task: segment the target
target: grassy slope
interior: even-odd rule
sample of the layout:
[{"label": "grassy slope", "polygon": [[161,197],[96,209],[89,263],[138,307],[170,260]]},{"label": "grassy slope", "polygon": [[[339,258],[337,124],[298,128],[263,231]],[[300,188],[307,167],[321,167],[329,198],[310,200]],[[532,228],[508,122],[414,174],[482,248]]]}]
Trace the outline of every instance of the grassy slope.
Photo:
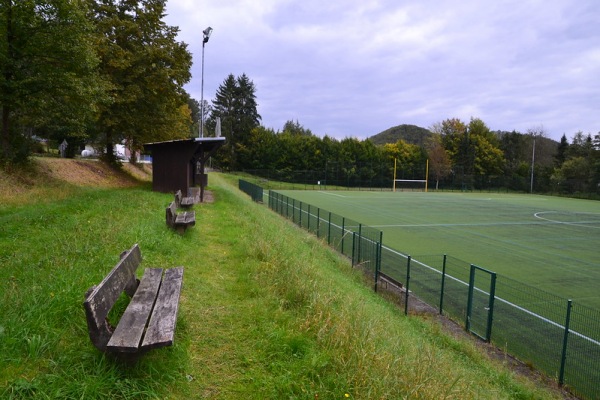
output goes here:
[{"label": "grassy slope", "polygon": [[[26,204],[15,204],[13,191],[0,187],[0,282],[0,358],[0,398],[213,398],[217,399],[342,398],[465,398],[551,398],[557,396],[513,376],[510,371],[492,363],[471,344],[446,336],[437,325],[415,318],[408,318],[369,290],[343,260],[303,232],[296,229],[260,205],[254,204],[221,176],[211,173],[210,182],[217,202],[195,206],[198,224],[182,237],[166,229],[163,210],[173,196],[149,191],[148,185],[116,189],[90,188],[57,182],[45,188],[39,172],[24,178],[31,180],[28,190],[19,194]],[[81,301],[87,288],[97,282],[112,268],[121,250],[139,242],[146,266],[186,266],[175,347],[150,352],[134,365],[120,363],[97,352],[89,343]],[[45,193],[43,202],[27,193]],[[16,182],[0,171],[3,182]]]}]

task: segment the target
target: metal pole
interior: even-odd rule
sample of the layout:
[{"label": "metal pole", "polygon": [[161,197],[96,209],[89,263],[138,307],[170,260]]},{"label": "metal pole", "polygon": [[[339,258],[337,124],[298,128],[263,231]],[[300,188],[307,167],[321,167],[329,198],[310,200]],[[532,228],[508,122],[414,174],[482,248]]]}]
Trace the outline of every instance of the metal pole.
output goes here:
[{"label": "metal pole", "polygon": [[531,166],[530,192],[531,193],[533,193],[534,172],[535,152],[535,135],[533,138],[532,163]]},{"label": "metal pole", "polygon": [[344,243],[345,225],[345,217],[342,218],[341,235],[341,254],[344,255]]},{"label": "metal pole", "polygon": [[572,305],[572,301],[573,300],[569,299],[567,305],[566,319],[563,340],[563,347],[562,352],[560,369],[559,376],[559,385],[563,386],[564,382],[565,364],[566,364],[567,350],[568,338],[570,323]]},{"label": "metal pole", "polygon": [[213,29],[210,26],[203,31],[202,54],[201,82],[201,107],[200,130],[200,137],[203,137],[204,117],[204,103],[203,98],[204,76],[204,51],[205,45],[208,41],[211,35]]},{"label": "metal pole", "polygon": [[405,315],[408,315],[408,305],[409,297],[410,277],[411,257],[412,256],[408,256],[407,261],[406,286],[405,284]]},{"label": "metal pole", "polygon": [[204,105],[203,98],[204,76],[204,53],[205,43],[203,40],[202,47],[202,58],[201,79],[201,111],[200,132],[200,136],[198,137],[202,138],[203,137],[204,115]]},{"label": "metal pole", "polygon": [[472,304],[473,300],[473,293],[475,274],[475,266],[471,263],[470,270],[470,275],[468,293],[467,313],[465,325],[467,331],[470,331],[471,323]]},{"label": "metal pole", "polygon": [[486,342],[490,343],[491,339],[493,319],[494,307],[495,295],[496,281],[497,277],[496,273],[491,273],[491,279],[490,294],[488,306],[488,317],[486,335]]},{"label": "metal pole", "polygon": [[441,316],[443,313],[443,303],[445,286],[446,268],[447,256],[448,255],[444,254],[443,259],[442,271],[441,284],[441,290],[439,306],[439,312]]}]

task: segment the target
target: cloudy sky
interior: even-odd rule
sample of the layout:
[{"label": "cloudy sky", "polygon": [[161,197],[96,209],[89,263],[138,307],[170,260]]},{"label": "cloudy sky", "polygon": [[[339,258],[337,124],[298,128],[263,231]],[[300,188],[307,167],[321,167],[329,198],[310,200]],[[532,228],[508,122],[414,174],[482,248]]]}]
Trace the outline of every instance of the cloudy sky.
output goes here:
[{"label": "cloudy sky", "polygon": [[244,73],[254,82],[263,126],[278,131],[289,120],[297,121],[318,136],[366,138],[398,124],[413,124],[427,128],[447,118],[458,118],[467,123],[472,117],[481,119],[493,130],[518,131],[524,133],[531,129],[543,129],[548,137],[558,140],[565,133],[569,139],[578,131],[595,135],[600,130],[600,0],[413,0],[168,0],[166,23],[180,27],[179,40],[187,43],[194,57],[193,78],[185,88],[197,100],[201,99],[202,30],[209,26],[215,30],[205,48],[204,99],[212,101],[218,87],[230,73],[238,76]]}]

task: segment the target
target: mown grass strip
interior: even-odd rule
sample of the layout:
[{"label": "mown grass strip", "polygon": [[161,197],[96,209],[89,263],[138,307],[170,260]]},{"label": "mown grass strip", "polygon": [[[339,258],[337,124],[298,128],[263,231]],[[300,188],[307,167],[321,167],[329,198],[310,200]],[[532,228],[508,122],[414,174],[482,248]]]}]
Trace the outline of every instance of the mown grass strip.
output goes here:
[{"label": "mown grass strip", "polygon": [[[438,326],[419,319],[404,317],[396,308],[371,292],[350,265],[315,239],[249,199],[219,175],[210,175],[216,203],[196,205],[197,225],[181,236],[166,228],[164,210],[173,196],[151,192],[147,186],[124,189],[77,189],[67,199],[0,208],[0,280],[5,283],[0,290],[0,398],[172,398],[255,399],[419,398],[428,399],[451,398],[552,398],[553,394],[515,377],[511,372],[492,363],[471,344],[448,337]],[[134,364],[119,362],[98,352],[89,341],[81,302],[88,287],[96,283],[114,266],[121,251],[139,242],[145,266],[185,266],[184,283],[175,346],[153,351]]]}]

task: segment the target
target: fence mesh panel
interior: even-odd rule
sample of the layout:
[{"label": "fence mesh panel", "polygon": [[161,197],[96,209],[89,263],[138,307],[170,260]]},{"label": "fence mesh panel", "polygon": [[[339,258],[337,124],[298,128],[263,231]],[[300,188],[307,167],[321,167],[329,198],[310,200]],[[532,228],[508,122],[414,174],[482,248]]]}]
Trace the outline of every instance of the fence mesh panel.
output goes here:
[{"label": "fence mesh panel", "polygon": [[[454,320],[470,326],[471,331],[482,337],[486,334],[489,313],[493,311],[493,318],[489,333],[491,341],[499,348],[542,371],[548,376],[565,385],[574,393],[582,398],[600,399],[600,311],[576,304],[553,294],[502,276],[496,276],[493,310],[490,310],[490,274],[476,273],[472,278],[470,274],[471,265],[463,260],[443,255],[428,255],[411,257],[397,250],[383,247],[381,232],[352,220],[308,204],[303,203],[274,191],[269,191],[269,207],[273,210],[313,233],[373,276],[379,275],[397,285],[409,287],[409,297],[415,296]],[[471,318],[467,321],[470,282],[473,286]]]}]

